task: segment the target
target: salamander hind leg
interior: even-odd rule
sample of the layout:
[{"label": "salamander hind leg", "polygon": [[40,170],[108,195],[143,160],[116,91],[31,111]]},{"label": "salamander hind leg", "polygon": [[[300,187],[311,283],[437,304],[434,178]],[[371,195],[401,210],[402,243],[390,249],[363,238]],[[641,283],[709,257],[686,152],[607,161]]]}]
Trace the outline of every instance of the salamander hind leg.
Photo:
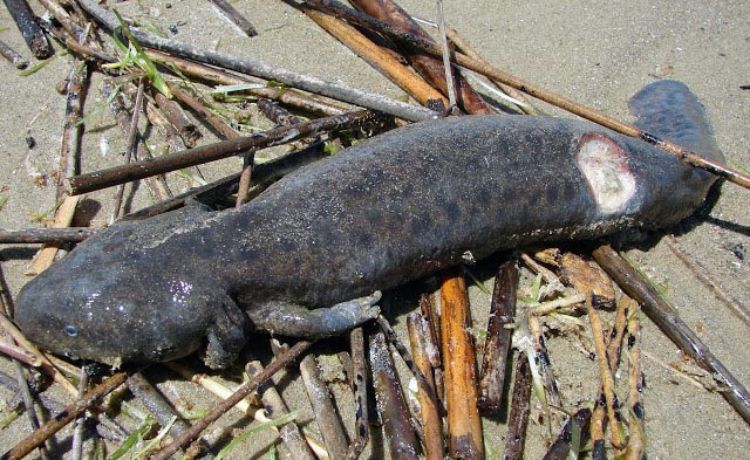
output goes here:
[{"label": "salamander hind leg", "polygon": [[221,304],[217,306],[213,324],[206,330],[207,344],[204,359],[205,364],[209,367],[214,369],[225,368],[235,361],[246,342],[249,325],[245,314],[228,295]]},{"label": "salamander hind leg", "polygon": [[286,301],[272,301],[250,308],[247,313],[256,328],[275,334],[297,337],[318,338],[337,335],[345,332],[361,324],[377,317],[380,310],[376,305],[382,296],[379,290],[371,295],[340,303],[328,308],[309,309],[301,305]]}]

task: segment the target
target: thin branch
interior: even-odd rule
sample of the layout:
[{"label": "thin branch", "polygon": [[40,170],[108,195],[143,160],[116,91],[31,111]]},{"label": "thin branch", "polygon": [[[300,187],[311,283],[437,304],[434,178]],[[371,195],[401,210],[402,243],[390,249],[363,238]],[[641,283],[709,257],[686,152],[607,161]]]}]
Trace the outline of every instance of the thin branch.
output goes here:
[{"label": "thin branch", "polygon": [[702,367],[714,375],[717,380],[725,387],[720,393],[743,418],[746,422],[750,423],[750,394],[741,382],[730,373],[728,369],[713,355],[709,349],[658,293],[627,261],[607,244],[596,249],[593,253],[595,259],[619,285],[621,289],[640,304],[643,310],[682,351],[692,358]]},{"label": "thin branch", "polygon": [[153,456],[153,460],[166,460],[184,446],[198,438],[205,429],[235,405],[269,379],[277,372],[297,359],[308,350],[312,343],[307,341],[299,341],[291,348],[273,361],[261,372],[240,387],[228,398],[218,404],[204,417],[179,436]]},{"label": "thin branch", "polygon": [[[278,82],[288,86],[327,96],[411,121],[418,121],[435,118],[440,115],[435,112],[424,108],[403,103],[382,96],[348,87],[341,84],[327,82],[317,78],[299,74],[285,69],[275,68],[257,60],[236,58],[211,51],[204,50],[169,39],[159,37],[136,30],[131,31],[141,45],[193,60]],[[116,30],[119,24],[115,16],[101,7],[96,0],[78,0],[80,5],[101,24],[110,31]]]},{"label": "thin branch", "polygon": [[288,127],[280,127],[263,132],[224,141],[129,164],[73,177],[67,179],[67,186],[71,194],[77,195],[143,178],[225,158],[242,153],[254,148],[263,148],[281,144],[312,135],[325,130],[344,129],[365,121],[371,117],[371,112],[361,111],[338,116],[327,117]]}]

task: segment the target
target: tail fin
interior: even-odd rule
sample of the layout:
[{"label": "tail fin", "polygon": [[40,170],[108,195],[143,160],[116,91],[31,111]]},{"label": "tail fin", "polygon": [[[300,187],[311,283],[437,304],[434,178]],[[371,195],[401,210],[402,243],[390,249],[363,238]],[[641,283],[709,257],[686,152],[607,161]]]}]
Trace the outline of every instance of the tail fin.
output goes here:
[{"label": "tail fin", "polygon": [[630,99],[629,106],[631,113],[637,118],[635,125],[639,128],[666,140],[671,141],[708,159],[724,162],[724,158],[713,137],[713,132],[703,107],[696,97],[685,84],[672,80],[663,80],[649,84],[643,88]]}]

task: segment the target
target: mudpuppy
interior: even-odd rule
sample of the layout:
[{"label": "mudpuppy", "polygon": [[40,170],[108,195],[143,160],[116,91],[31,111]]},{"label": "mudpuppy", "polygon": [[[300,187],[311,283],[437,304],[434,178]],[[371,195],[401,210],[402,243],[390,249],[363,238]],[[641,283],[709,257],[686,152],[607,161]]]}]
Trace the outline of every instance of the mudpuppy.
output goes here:
[{"label": "mudpuppy", "polygon": [[[108,363],[173,360],[205,347],[205,361],[214,368],[228,365],[245,344],[252,327],[281,335],[316,337],[341,333],[375,316],[380,292],[459,263],[469,254],[478,260],[496,251],[542,241],[591,239],[630,227],[655,228],[671,225],[688,216],[701,204],[715,178],[640,140],[628,138],[586,122],[548,117],[514,116],[465,116],[422,122],[388,132],[286,176],[239,209],[213,212],[194,205],[143,221],[118,223],[81,243],[63,259],[27,284],[18,296],[15,320],[29,339],[54,352]],[[629,101],[639,127],[715,160],[723,161],[700,103],[683,83],[662,80],[645,87]]]}]

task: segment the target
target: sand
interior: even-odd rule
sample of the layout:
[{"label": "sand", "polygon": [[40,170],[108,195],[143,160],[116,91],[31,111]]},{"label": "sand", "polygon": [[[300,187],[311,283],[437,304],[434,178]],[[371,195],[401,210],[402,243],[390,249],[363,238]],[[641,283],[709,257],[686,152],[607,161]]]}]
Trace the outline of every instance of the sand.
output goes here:
[{"label": "sand", "polygon": [[[515,5],[486,1],[445,2],[447,20],[489,61],[503,69],[627,121],[627,99],[642,86],[662,77],[686,82],[703,101],[714,127],[716,138],[731,165],[749,169],[747,122],[750,118],[750,91],[740,89],[750,76],[749,3],[740,1],[710,2],[647,1],[611,2],[531,2]],[[163,28],[177,26],[177,39],[227,53],[256,58],[274,65],[394,97],[402,97],[401,91],[296,11],[280,2],[234,2],[256,26],[261,35],[252,39],[240,36],[202,0],[120,3],[117,7]],[[60,57],[32,76],[22,78],[10,64],[1,63],[6,75],[0,81],[0,95],[4,116],[0,118],[0,198],[5,202],[0,212],[0,227],[13,229],[39,225],[33,218],[54,208],[54,188],[51,179],[45,187],[34,176],[49,176],[56,168],[65,99],[54,88],[69,73],[71,57]],[[650,458],[744,458],[750,441],[750,429],[720,395],[700,389],[662,364],[680,361],[680,351],[647,319],[643,331],[644,362],[647,451]],[[631,250],[629,256],[666,289],[666,297],[740,381],[750,385],[750,352],[746,345],[747,327],[696,278],[662,241],[654,245]],[[677,236],[678,242],[737,298],[746,302],[750,295],[750,216],[747,190],[726,183],[716,204],[707,217],[690,230]],[[84,135],[82,169],[87,172],[121,162],[122,137],[103,105],[97,77],[86,103],[86,112],[95,111]],[[552,338],[549,345],[556,375],[568,409],[593,397],[595,365],[572,346],[571,340]],[[0,247],[4,270],[14,293],[28,280],[22,273],[34,252],[34,246]],[[489,458],[501,457],[505,424],[485,423]],[[28,55],[5,9],[0,10],[0,38]],[[531,421],[526,458],[540,458],[546,427]],[[311,420],[306,400],[300,387],[288,384],[284,392],[290,406],[302,409],[302,420]],[[29,430],[23,416],[0,433],[1,445],[10,446]],[[111,209],[111,189],[88,197],[102,206],[93,223],[105,223]],[[471,294],[476,325],[481,328],[488,296],[472,287]],[[434,3],[410,0],[399,3],[414,15],[433,18]],[[240,160],[230,159],[202,169],[210,179],[237,169]],[[143,185],[134,196],[133,210],[151,201]],[[195,407],[210,407],[210,400],[191,388]],[[384,455],[381,436],[375,436],[372,459]],[[164,384],[168,395],[188,383]],[[101,155],[103,138],[109,142],[110,153]],[[176,192],[186,185],[183,179],[172,181]],[[403,311],[393,321],[403,331]],[[25,138],[31,135],[37,145],[29,150]],[[261,442],[255,446],[262,453],[267,445]],[[70,439],[61,435],[61,445],[66,446]],[[6,373],[11,365],[0,357]]]}]

